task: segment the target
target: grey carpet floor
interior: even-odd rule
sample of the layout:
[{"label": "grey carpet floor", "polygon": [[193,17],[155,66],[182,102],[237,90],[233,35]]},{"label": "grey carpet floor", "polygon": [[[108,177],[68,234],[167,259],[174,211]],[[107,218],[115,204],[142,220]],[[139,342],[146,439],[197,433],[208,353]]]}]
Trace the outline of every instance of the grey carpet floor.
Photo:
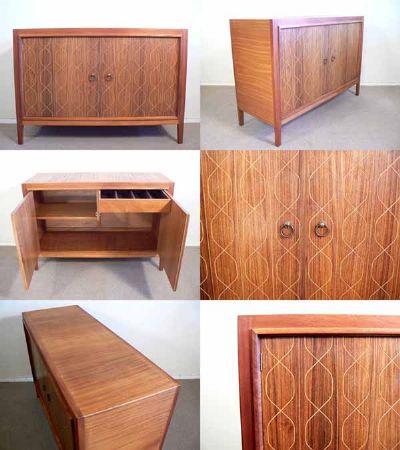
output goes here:
[{"label": "grey carpet floor", "polygon": [[24,145],[18,145],[16,141],[16,127],[13,123],[0,125],[0,149],[7,150],[15,149],[26,150],[34,149],[45,150],[73,149],[84,150],[100,150],[135,149],[168,150],[175,149],[179,150],[200,149],[200,125],[196,123],[185,124],[183,145],[176,142],[176,126],[166,125],[168,126],[124,127],[55,127],[51,126],[43,127],[26,126],[24,133]]},{"label": "grey carpet floor", "polygon": [[[57,450],[57,446],[39,401],[36,397],[33,382],[25,383],[0,383],[0,450]],[[199,395],[199,380],[178,380],[181,385],[181,389],[166,439],[163,450],[199,450],[199,408],[200,404]]]},{"label": "grey carpet floor", "polygon": [[[389,149],[400,148],[400,86],[388,87],[361,87],[361,92],[359,98],[350,90],[282,127],[282,149]],[[201,88],[201,149],[275,149],[273,128],[257,119],[245,114],[245,126],[239,127],[237,120],[235,91],[233,87],[208,87]]]},{"label": "grey carpet floor", "polygon": [[39,259],[39,270],[35,272],[29,289],[25,290],[20,276],[15,246],[0,246],[0,299],[27,300],[39,299],[44,300],[132,300],[152,299],[157,300],[199,300],[199,278],[200,274],[199,265],[199,247],[186,247],[185,249],[177,292],[173,292],[165,273],[158,270],[158,258],[144,259]]}]

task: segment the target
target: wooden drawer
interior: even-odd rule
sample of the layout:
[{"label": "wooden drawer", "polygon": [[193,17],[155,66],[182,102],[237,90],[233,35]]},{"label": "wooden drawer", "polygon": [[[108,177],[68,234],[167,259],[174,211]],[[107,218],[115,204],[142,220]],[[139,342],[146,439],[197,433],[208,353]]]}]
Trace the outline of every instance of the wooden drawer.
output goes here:
[{"label": "wooden drawer", "polygon": [[131,212],[156,213],[165,213],[170,211],[171,207],[171,199],[166,191],[158,189],[119,189],[117,190],[105,189],[98,191],[97,199],[97,208],[99,213],[127,213]]}]

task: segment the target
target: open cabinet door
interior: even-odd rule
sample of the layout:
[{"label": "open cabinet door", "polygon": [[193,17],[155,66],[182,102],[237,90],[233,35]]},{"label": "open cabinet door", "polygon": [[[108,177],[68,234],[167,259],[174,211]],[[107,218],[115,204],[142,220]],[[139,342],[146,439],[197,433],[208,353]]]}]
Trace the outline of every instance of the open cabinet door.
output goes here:
[{"label": "open cabinet door", "polygon": [[20,269],[25,288],[28,289],[34,272],[37,267],[40,250],[34,198],[33,193],[29,192],[24,198],[17,208],[11,213],[12,221]]},{"label": "open cabinet door", "polygon": [[158,249],[160,260],[160,270],[164,269],[174,291],[177,289],[178,280],[180,271],[186,238],[189,215],[172,199],[170,212],[166,214],[161,214],[159,234]]}]

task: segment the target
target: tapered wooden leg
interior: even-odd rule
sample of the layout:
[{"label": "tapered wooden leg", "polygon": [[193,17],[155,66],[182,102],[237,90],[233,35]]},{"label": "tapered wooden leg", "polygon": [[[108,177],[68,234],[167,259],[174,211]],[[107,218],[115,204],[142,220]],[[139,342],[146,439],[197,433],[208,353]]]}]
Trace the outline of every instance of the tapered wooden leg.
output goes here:
[{"label": "tapered wooden leg", "polygon": [[177,125],[177,140],[178,144],[182,144],[183,142],[184,124],[184,122],[182,122]]},{"label": "tapered wooden leg", "polygon": [[242,110],[238,109],[237,112],[238,110],[238,121],[240,126],[243,126],[244,124],[244,112]]},{"label": "tapered wooden leg", "polygon": [[23,137],[24,129],[24,125],[18,122],[17,124],[17,128],[18,144],[21,145],[23,144]]},{"label": "tapered wooden leg", "polygon": [[277,147],[281,146],[281,125],[279,124],[280,125],[276,125],[274,129],[275,133],[275,146]]},{"label": "tapered wooden leg", "polygon": [[356,96],[359,96],[360,92],[360,82],[356,84]]}]

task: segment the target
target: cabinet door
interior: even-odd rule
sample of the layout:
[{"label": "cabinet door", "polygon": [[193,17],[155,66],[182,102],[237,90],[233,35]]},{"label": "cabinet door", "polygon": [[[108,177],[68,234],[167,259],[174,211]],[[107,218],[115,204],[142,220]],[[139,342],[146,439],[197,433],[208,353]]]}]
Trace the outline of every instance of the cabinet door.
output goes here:
[{"label": "cabinet door", "polygon": [[[203,229],[206,233],[202,244],[204,264],[209,270],[207,284],[203,283],[202,298],[225,299],[274,299],[301,298],[302,272],[301,240],[302,236],[302,214],[301,210],[302,188],[299,172],[300,158],[298,152],[228,151],[203,152],[201,157],[202,205],[204,217]],[[207,291],[211,283],[212,292]]]},{"label": "cabinet door", "polygon": [[29,287],[33,274],[38,265],[38,260],[40,249],[34,197],[32,192],[29,192],[24,198],[17,208],[13,211],[11,216],[17,253],[19,261],[20,270],[25,288]]},{"label": "cabinet door", "polygon": [[282,110],[283,116],[286,116],[300,108],[310,104],[327,92],[327,88],[328,46],[328,30],[326,26],[312,26],[310,27],[303,27],[282,29],[280,32],[280,59]]},{"label": "cabinet door", "polygon": [[332,91],[340,87],[345,84],[346,80],[347,49],[347,24],[339,24],[327,26],[329,37],[328,66],[328,91]]},{"label": "cabinet door", "polygon": [[308,151],[302,153],[304,168],[303,180],[306,197],[304,205],[305,211],[304,221],[305,233],[304,249],[305,257],[304,263],[305,279],[305,298],[317,300],[324,299],[334,299],[337,291],[340,290],[338,275],[339,271],[337,252],[340,242],[339,236],[341,231],[340,200],[340,152]]},{"label": "cabinet door", "polygon": [[179,46],[180,42],[179,38],[149,37],[130,37],[110,38],[101,38],[101,68],[100,72],[101,84],[100,109],[102,117],[155,117],[160,116],[177,117],[177,101],[179,66]]},{"label": "cabinet door", "polygon": [[320,449],[335,450],[375,448],[377,442],[381,448],[396,449],[400,438],[398,423],[399,416],[396,407],[400,400],[398,381],[399,348],[399,338],[385,337],[338,337],[334,336],[318,337],[294,337],[261,338],[262,364],[261,388],[256,391],[261,392],[263,444],[263,450],[281,450],[296,449],[301,450]]},{"label": "cabinet door", "polygon": [[178,280],[181,267],[189,219],[189,215],[172,199],[170,212],[165,214],[161,214],[159,229],[159,234],[158,251],[160,259],[160,269],[164,269],[174,291],[177,289]]},{"label": "cabinet door", "polygon": [[46,38],[26,38],[22,40],[24,117],[95,117],[99,115],[98,105],[99,83],[98,63],[99,55],[99,39],[88,37],[50,37]]}]

